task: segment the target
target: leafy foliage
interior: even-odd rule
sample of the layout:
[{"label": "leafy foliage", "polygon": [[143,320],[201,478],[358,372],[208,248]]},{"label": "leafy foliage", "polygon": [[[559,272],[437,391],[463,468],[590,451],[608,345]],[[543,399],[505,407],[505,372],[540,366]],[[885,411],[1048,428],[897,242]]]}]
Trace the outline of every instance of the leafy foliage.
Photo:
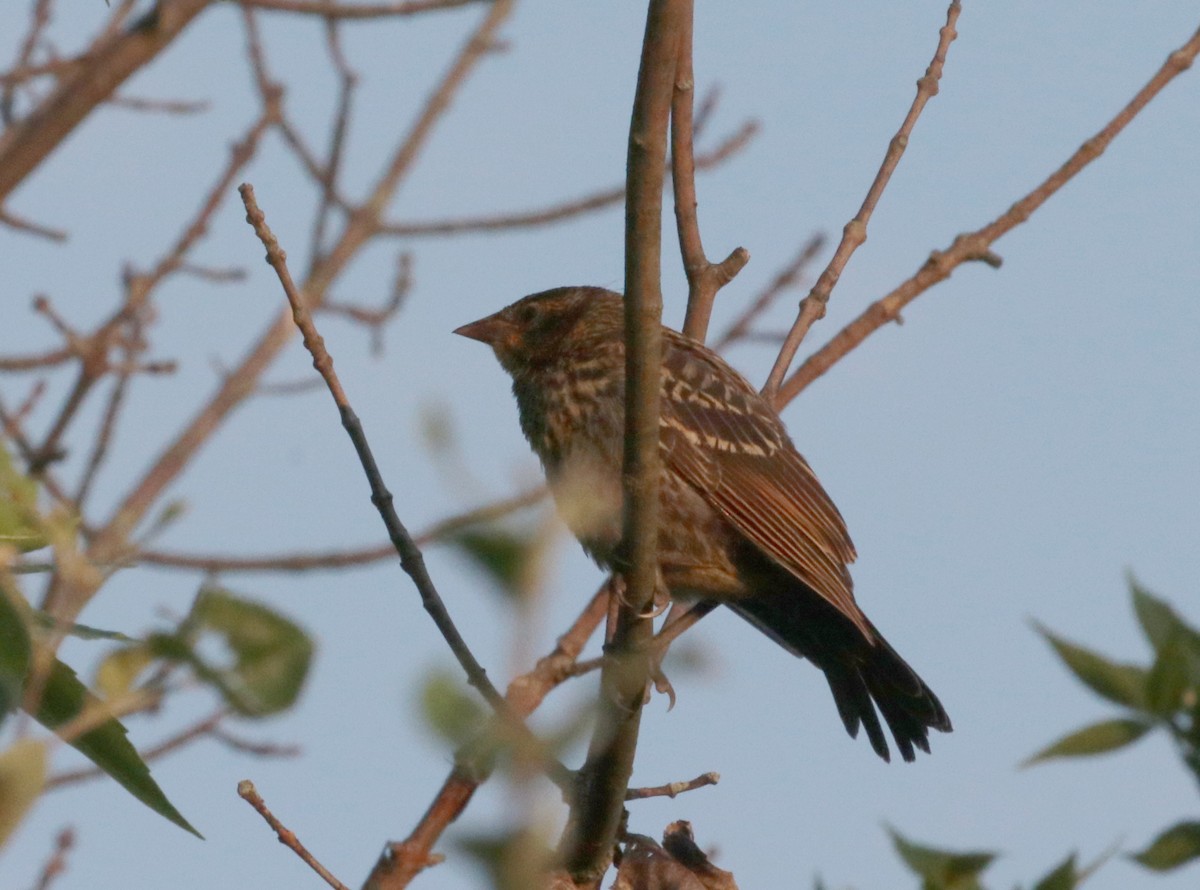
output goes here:
[{"label": "leafy foliage", "polygon": [[[127,730],[118,719],[108,718],[95,727],[66,740],[140,801],[170,821],[197,836],[201,836],[173,806],[151,776],[148,767],[127,737]],[[56,659],[46,679],[38,709],[33,716],[42,724],[53,731],[63,729],[74,720],[103,705],[101,701],[91,694],[69,666]]]},{"label": "leafy foliage", "polygon": [[[68,665],[56,658],[43,659],[45,666],[40,675],[32,669],[38,662],[36,643],[34,612],[12,584],[5,584],[0,592],[0,704],[6,713],[19,707],[29,691],[31,683],[37,683],[36,705],[29,705],[36,720],[52,731],[60,731],[79,719],[94,715],[95,723],[70,734],[65,739],[136,798],[167,819],[194,834],[199,835],[170,802],[150,774],[149,769],[127,737],[127,730],[117,718],[103,718],[103,702],[89,691]],[[34,755],[18,747],[19,743],[0,755],[13,758],[9,763],[16,789],[5,793],[40,793],[42,779],[32,780]],[[15,803],[13,808],[6,808],[0,820],[18,815]],[[43,749],[40,774],[44,778],[45,769]],[[14,800],[25,800],[18,795]]]},{"label": "leafy foliage", "polygon": [[979,876],[997,856],[993,852],[951,852],[913,843],[893,828],[888,828],[896,850],[909,868],[922,879],[922,890],[981,890]]},{"label": "leafy foliage", "polygon": [[1142,851],[1132,856],[1134,860],[1150,869],[1161,871],[1173,869],[1200,857],[1200,821],[1183,821],[1165,830]]},{"label": "leafy foliage", "polygon": [[[209,587],[200,591],[190,614],[176,634],[154,636],[150,643],[156,653],[166,657],[175,657],[190,664],[200,678],[212,684],[236,712],[246,717],[260,717],[286,710],[297,700],[310,667],[314,650],[314,642],[298,625],[266,606],[240,598],[225,590]],[[196,644],[204,635],[215,635],[227,648],[233,658],[223,665],[205,657]]]},{"label": "leafy foliage", "polygon": [[527,531],[514,531],[499,527],[462,530],[447,541],[453,545],[492,580],[502,592],[514,599],[522,598],[528,593],[530,571],[539,554],[537,536]]},{"label": "leafy foliage", "polygon": [[[1055,758],[1085,756],[1115,751],[1136,741],[1152,730],[1166,733],[1173,741],[1186,767],[1200,783],[1200,632],[1184,621],[1169,604],[1147,591],[1131,577],[1130,584],[1134,610],[1142,630],[1154,653],[1151,663],[1144,666],[1119,663],[1060,638],[1044,628],[1037,628],[1076,677],[1100,696],[1122,707],[1122,715],[1071,732],[1026,760],[1027,765]],[[1148,868],[1161,871],[1176,868],[1200,859],[1200,822],[1184,821],[1166,830],[1132,859]]]},{"label": "leafy foliage", "polygon": [[[298,696],[311,663],[313,642],[297,625],[267,607],[214,588],[201,589],[188,616],[172,631],[153,634],[141,641],[116,632],[71,625],[65,631],[86,640],[115,640],[126,644],[108,655],[98,669],[96,687],[105,698],[95,696],[68,665],[54,657],[40,659],[47,665],[39,670],[39,645],[51,629],[62,630],[48,617],[33,610],[8,577],[0,575],[0,717],[21,706],[33,683],[37,705],[30,705],[34,719],[60,735],[137,799],[180,827],[200,836],[162,792],[118,719],[105,716],[105,699],[112,704],[133,693],[156,692],[156,688],[139,685],[139,678],[154,664],[189,666],[200,680],[214,687],[233,711],[247,717],[261,717],[290,707]],[[33,749],[20,742],[0,754],[0,840],[16,824],[42,789],[45,773],[45,746],[38,741]],[[227,659],[210,655],[212,638]]]},{"label": "leafy foliage", "polygon": [[12,465],[11,458],[6,448],[0,446],[0,544],[8,544],[23,552],[39,549],[48,543],[37,519],[36,508],[37,485],[33,480],[17,472]]},{"label": "leafy foliage", "polygon": [[22,697],[26,677],[28,673],[32,652],[32,645],[28,627],[23,617],[21,606],[25,601],[0,577],[0,725],[6,715],[17,707]]},{"label": "leafy foliage", "polygon": [[45,743],[30,739],[19,741],[0,753],[0,848],[2,846],[40,794],[45,781],[47,756]]},{"label": "leafy foliage", "polygon": [[439,670],[428,675],[421,691],[421,709],[428,725],[441,737],[456,746],[461,746],[472,740],[486,723],[487,715],[478,698],[465,689],[454,674]]}]

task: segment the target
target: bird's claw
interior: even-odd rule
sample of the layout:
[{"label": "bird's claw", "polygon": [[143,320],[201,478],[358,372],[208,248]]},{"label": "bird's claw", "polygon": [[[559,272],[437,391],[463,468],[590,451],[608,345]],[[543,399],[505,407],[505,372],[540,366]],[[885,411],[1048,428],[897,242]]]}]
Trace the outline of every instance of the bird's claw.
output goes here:
[{"label": "bird's claw", "polygon": [[663,671],[656,659],[651,668],[651,678],[656,692],[667,695],[669,700],[668,705],[668,711],[672,710],[676,703],[676,695],[673,686]]}]

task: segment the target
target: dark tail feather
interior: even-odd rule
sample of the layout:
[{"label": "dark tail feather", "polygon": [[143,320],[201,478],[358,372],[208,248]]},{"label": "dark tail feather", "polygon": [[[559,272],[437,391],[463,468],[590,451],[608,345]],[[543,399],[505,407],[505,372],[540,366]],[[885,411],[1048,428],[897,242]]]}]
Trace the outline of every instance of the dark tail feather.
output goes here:
[{"label": "dark tail feather", "polygon": [[939,699],[871,624],[876,639],[869,642],[851,622],[811,592],[788,591],[777,596],[756,596],[726,604],[792,653],[810,660],[825,673],[841,719],[851,737],[856,737],[861,724],[874,750],[885,761],[890,760],[889,748],[879,720],[881,714],[905,762],[915,760],[915,748],[929,753],[928,730],[951,731],[952,725]]}]

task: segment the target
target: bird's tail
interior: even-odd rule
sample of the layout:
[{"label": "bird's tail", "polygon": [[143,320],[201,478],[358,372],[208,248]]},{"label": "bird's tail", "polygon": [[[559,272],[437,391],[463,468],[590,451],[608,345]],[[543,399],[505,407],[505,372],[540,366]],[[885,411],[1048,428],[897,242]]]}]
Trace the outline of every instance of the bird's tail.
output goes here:
[{"label": "bird's tail", "polygon": [[725,603],[793,654],[809,659],[825,673],[841,718],[850,736],[856,738],[860,725],[864,727],[873,749],[885,761],[890,760],[889,748],[879,720],[881,713],[904,760],[913,761],[916,748],[929,753],[928,729],[950,732],[953,726],[937,696],[868,621],[874,640],[867,640],[858,628],[816,596],[798,596],[789,591],[775,596],[755,596]]}]

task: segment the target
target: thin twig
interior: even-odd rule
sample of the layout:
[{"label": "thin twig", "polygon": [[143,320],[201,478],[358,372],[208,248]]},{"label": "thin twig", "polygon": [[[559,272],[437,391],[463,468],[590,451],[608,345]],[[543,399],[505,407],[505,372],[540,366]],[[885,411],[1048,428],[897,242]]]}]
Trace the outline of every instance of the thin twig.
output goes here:
[{"label": "thin twig", "polygon": [[75,836],[74,829],[69,826],[60,830],[56,837],[54,850],[42,870],[32,890],[49,890],[57,877],[66,872],[67,868],[67,855],[75,844]]},{"label": "thin twig", "polygon": [[122,408],[132,374],[128,372],[122,372],[117,374],[110,391],[101,423],[97,432],[74,498],[75,503],[81,510],[87,499],[96,476],[107,455],[118,417]]},{"label": "thin twig", "polygon": [[783,291],[797,283],[808,266],[824,246],[825,236],[819,233],[813,235],[800,249],[794,258],[778,272],[774,279],[770,282],[732,324],[710,345],[713,350],[719,352],[736,342],[751,337],[750,325],[777,300]]},{"label": "thin twig", "polygon": [[1094,136],[1088,140],[1063,164],[1045,180],[994,220],[981,228],[958,236],[945,251],[934,251],[917,272],[891,292],[874,303],[804,362],[779,389],[774,401],[780,409],[876,330],[899,317],[901,310],[920,294],[949,277],[956,267],[972,259],[996,266],[1001,260],[990,250],[994,242],[1025,221],[1049,198],[1090,163],[1098,158],[1113,140],[1168,83],[1191,66],[1200,51],[1200,32],[1199,28],[1185,44],[1171,54],[1143,88]]},{"label": "thin twig", "polygon": [[319,261],[324,252],[327,230],[333,211],[337,206],[338,179],[342,164],[358,77],[350,67],[342,50],[340,39],[339,20],[332,16],[325,19],[326,48],[339,78],[339,99],[329,137],[328,159],[323,169],[325,175],[319,183],[322,187],[320,203],[315,213],[310,245],[310,269]]},{"label": "thin twig", "polygon": [[322,312],[343,316],[358,324],[365,326],[369,330],[372,355],[378,355],[382,350],[382,333],[384,328],[398,313],[409,293],[412,281],[412,255],[407,252],[402,252],[398,255],[396,272],[388,299],[383,305],[377,308],[369,308],[355,304],[335,302],[328,299],[321,307]]},{"label": "thin twig", "polygon": [[68,233],[64,230],[33,222],[18,216],[8,211],[0,208],[0,224],[5,225],[15,230],[20,231],[60,243],[65,242],[68,238]]},{"label": "thin twig", "polygon": [[211,102],[207,100],[161,100],[127,96],[113,96],[108,101],[109,105],[137,112],[170,114],[175,115],[191,115],[207,112],[211,107]]},{"label": "thin twig", "polygon": [[[219,554],[204,555],[155,550],[143,550],[138,555],[138,562],[142,564],[203,571],[208,574],[251,571],[300,572],[322,569],[336,569],[373,563],[395,556],[395,547],[389,542],[358,549],[239,557]],[[415,536],[414,541],[420,546],[435,542],[470,526],[492,521],[542,501],[548,492],[543,485],[512,496],[441,520]]]},{"label": "thin twig", "polygon": [[350,890],[316,859],[299,840],[295,833],[286,827],[269,809],[250,780],[243,780],[238,784],[237,791],[239,796],[253,807],[275,832],[279,841],[294,852],[319,876],[330,886],[338,890]]},{"label": "thin twig", "polygon": [[[40,41],[51,20],[52,0],[35,0],[30,17],[30,26],[20,46],[13,68],[18,70],[29,66]],[[0,95],[0,120],[7,126],[13,124],[14,89],[6,83]]]},{"label": "thin twig", "polygon": [[[625,188],[622,184],[538,209],[485,216],[467,217],[452,219],[389,223],[379,227],[382,234],[406,237],[438,236],[544,226],[620,203],[625,198]],[[758,121],[751,120],[746,122],[711,151],[694,156],[695,170],[703,171],[714,168],[743,149],[758,131]]]},{"label": "thin twig", "polygon": [[[27,467],[31,465],[35,454],[34,446],[26,434],[22,425],[20,412],[10,413],[5,407],[2,399],[0,399],[0,429],[16,448],[18,454]],[[48,469],[42,474],[41,483],[58,504],[71,509],[73,505],[66,493],[66,489]]]},{"label": "thin twig", "polygon": [[168,4],[157,4],[135,25],[111,39],[100,39],[77,66],[65,72],[50,95],[25,117],[8,129],[0,139],[0,206],[24,179],[100,104],[106,101],[129,76],[142,68],[176,38],[197,15],[211,4],[213,0],[175,0]]},{"label": "thin twig", "polygon": [[682,793],[704,787],[718,784],[721,776],[716,772],[710,771],[687,781],[668,783],[664,785],[648,787],[628,789],[625,797],[626,801],[637,800],[665,796],[673,799]]},{"label": "thin twig", "polygon": [[[153,465],[124,497],[89,547],[89,557],[101,563],[111,562],[127,548],[127,536],[228,415],[254,392],[258,380],[295,333],[290,310],[282,312],[271,322],[234,371],[167,446]],[[338,241],[304,283],[303,292],[314,306],[324,300],[331,284],[375,234],[381,214],[446,109],[513,9],[513,0],[494,0],[480,23],[464,43],[454,61],[426,103],[417,120],[372,189],[370,198],[348,222]]]},{"label": "thin twig", "polygon": [[251,741],[235,735],[222,726],[217,726],[211,733],[213,738],[232,750],[258,757],[267,758],[290,758],[299,757],[302,753],[302,748],[298,745]]},{"label": "thin twig", "polygon": [[0,357],[0,372],[30,372],[64,364],[75,356],[74,351],[69,348],[59,348],[35,355]]},{"label": "thin twig", "polygon": [[[466,674],[468,683],[477,690],[518,738],[531,742],[539,752],[544,748],[511,709],[504,698],[494,686],[462,637],[427,571],[423,555],[396,513],[392,495],[384,483],[361,424],[348,399],[333,366],[333,359],[329,354],[287,266],[286,255],[266,222],[264,214],[257,204],[252,186],[245,183],[238,187],[247,211],[247,220],[267,251],[266,260],[274,269],[287,298],[295,324],[300,330],[304,345],[312,357],[314,367],[324,380],[339,411],[344,429],[354,446],[370,486],[372,502],[380,514],[404,570],[412,580],[427,611]],[[569,787],[574,779],[570,771],[547,755],[542,760],[547,776],[564,788]]]},{"label": "thin twig", "polygon": [[[223,708],[213,714],[175,734],[157,745],[138,753],[143,761],[149,763],[161,758],[185,746],[198,739],[211,734],[216,730],[219,724],[229,713]],[[106,775],[99,767],[86,767],[55,774],[47,778],[44,787],[47,791]]]},{"label": "thin twig", "polygon": [[907,146],[910,135],[927,102],[936,95],[950,44],[957,35],[955,28],[961,9],[960,0],[952,0],[948,9],[945,24],[939,31],[939,38],[935,53],[924,75],[917,82],[917,91],[906,118],[890,142],[882,164],[857,214],[843,229],[843,236],[829,263],[807,296],[801,301],[798,316],[787,336],[762,391],[768,399],[774,399],[801,343],[814,322],[823,317],[833,289],[852,254],[866,240],[868,223]]},{"label": "thin twig", "polygon": [[326,19],[337,19],[349,21],[357,21],[390,17],[400,17],[480,3],[486,0],[398,0],[398,2],[365,4],[344,4],[329,0],[239,0],[243,6],[265,10],[321,16]]},{"label": "thin twig", "polygon": [[735,276],[749,260],[749,252],[739,246],[720,264],[711,264],[705,255],[698,223],[693,136],[694,75],[692,54],[694,10],[691,3],[685,3],[681,18],[672,103],[670,114],[672,179],[677,230],[683,263],[689,289],[683,333],[702,343],[705,339],[716,293]]}]

